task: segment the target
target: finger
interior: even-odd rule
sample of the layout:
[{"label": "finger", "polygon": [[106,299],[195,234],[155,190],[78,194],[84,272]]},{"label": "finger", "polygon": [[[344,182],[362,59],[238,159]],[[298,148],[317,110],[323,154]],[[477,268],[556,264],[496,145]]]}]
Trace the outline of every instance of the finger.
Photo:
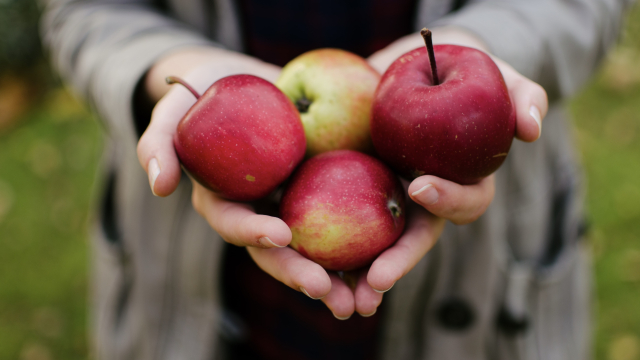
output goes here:
[{"label": "finger", "polygon": [[355,309],[355,305],[354,294],[345,282],[335,273],[330,273],[329,276],[331,280],[331,291],[326,296],[322,298],[322,302],[326,305],[336,318],[340,320],[346,320],[351,317]]},{"label": "finger", "polygon": [[312,299],[320,299],[326,297],[332,289],[332,281],[326,271],[319,265],[305,258],[294,250],[288,247],[273,249],[262,249],[249,247],[247,249],[250,255],[257,265],[264,271],[279,281],[293,289],[304,293]]},{"label": "finger", "polygon": [[151,121],[138,143],[137,150],[139,162],[148,174],[150,186],[153,193],[158,196],[168,196],[177,188],[181,175],[180,164],[174,149],[173,139],[178,123],[195,101],[194,97],[186,89],[175,87],[163,99],[158,102],[153,111]]},{"label": "finger", "polygon": [[502,73],[509,91],[510,96],[516,111],[516,137],[523,141],[532,142],[538,139],[541,134],[542,119],[545,117],[548,110],[548,101],[546,92],[541,86],[523,76],[510,66],[502,61],[495,59]]},{"label": "finger", "polygon": [[417,205],[410,205],[410,217],[407,222],[407,226],[404,233],[394,245],[383,252],[372,264],[367,275],[367,282],[375,291],[383,293],[392,288],[396,281],[408,273],[435,244],[444,227],[444,219],[436,217]]},{"label": "finger", "polygon": [[289,244],[292,238],[291,231],[285,222],[278,218],[270,216],[256,214],[249,205],[226,200],[221,198],[193,180],[193,188],[192,200],[194,207],[200,215],[204,217],[212,228],[217,231],[224,240],[236,246],[249,246],[265,248],[283,247]]},{"label": "finger", "polygon": [[355,309],[362,317],[369,317],[375,314],[383,298],[383,294],[375,291],[373,289],[367,282],[367,275],[368,271],[361,271],[355,291]]},{"label": "finger", "polygon": [[409,186],[408,193],[413,200],[435,215],[449,220],[456,224],[466,224],[474,221],[485,212],[492,200],[495,192],[495,183],[494,174],[481,180],[479,183],[471,185],[462,185],[433,176],[422,176],[415,179]]}]

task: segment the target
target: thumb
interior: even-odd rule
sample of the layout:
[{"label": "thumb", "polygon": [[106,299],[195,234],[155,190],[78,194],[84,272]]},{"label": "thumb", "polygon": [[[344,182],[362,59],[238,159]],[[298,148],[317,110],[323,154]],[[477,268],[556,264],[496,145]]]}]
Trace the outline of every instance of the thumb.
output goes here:
[{"label": "thumb", "polygon": [[519,73],[509,65],[502,61],[494,58],[503,75],[506,84],[509,90],[511,99],[515,106],[516,114],[516,137],[521,140],[527,142],[531,142],[535,141],[540,137],[541,133],[542,122],[548,110],[548,99],[545,90],[538,84],[530,80]]},{"label": "thumb", "polygon": [[175,87],[158,102],[153,111],[150,124],[138,142],[137,150],[138,158],[142,167],[147,172],[151,189],[154,195],[163,197],[169,195],[177,188],[181,176],[180,163],[175,151],[173,141],[177,128],[178,123],[187,111],[195,102],[195,98],[185,89],[181,87]]}]

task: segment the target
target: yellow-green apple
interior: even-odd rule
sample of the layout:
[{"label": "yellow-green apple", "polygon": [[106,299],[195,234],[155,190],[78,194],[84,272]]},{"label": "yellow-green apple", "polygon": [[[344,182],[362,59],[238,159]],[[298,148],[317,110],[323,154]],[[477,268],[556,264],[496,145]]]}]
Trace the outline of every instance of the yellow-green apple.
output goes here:
[{"label": "yellow-green apple", "polygon": [[374,93],[380,79],[380,74],[361,57],[349,52],[337,49],[319,49],[302,54],[285,65],[276,84],[292,101],[299,110],[304,127],[307,141],[307,156],[313,156],[323,152],[341,149],[357,150],[366,152],[371,150],[370,129],[370,112]]},{"label": "yellow-green apple", "polygon": [[338,150],[318,155],[304,162],[294,174],[284,193],[280,207],[280,216],[290,228],[293,236],[290,246],[306,257],[314,261],[329,270],[349,271],[368,265],[384,250],[395,242],[403,231],[405,220],[405,201],[403,188],[396,175],[381,162],[373,157],[352,150]]},{"label": "yellow-green apple", "polygon": [[192,88],[180,79],[173,77],[166,79],[170,83],[179,82],[189,89],[198,100],[179,122],[174,140],[175,150],[185,170],[202,185],[228,199],[242,201],[256,200],[269,194],[290,175],[304,156],[306,146],[303,127],[298,112],[288,98],[270,82],[252,75],[235,75],[219,79],[201,96]]},{"label": "yellow-green apple", "polygon": [[483,52],[472,48],[450,45],[432,46],[428,30],[423,29],[427,49],[419,48],[402,55],[385,72],[377,89],[372,110],[371,128],[373,144],[380,158],[402,175],[410,179],[423,175],[433,175],[462,184],[472,184],[493,173],[505,160],[515,134],[515,111],[501,72],[489,56]]}]

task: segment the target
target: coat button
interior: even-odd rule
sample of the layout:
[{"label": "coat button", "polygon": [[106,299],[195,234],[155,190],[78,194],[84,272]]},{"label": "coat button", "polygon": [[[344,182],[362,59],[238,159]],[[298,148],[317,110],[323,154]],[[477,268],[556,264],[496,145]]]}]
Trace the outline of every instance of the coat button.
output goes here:
[{"label": "coat button", "polygon": [[475,316],[471,307],[466,301],[458,298],[451,298],[441,303],[437,310],[437,318],[441,326],[446,329],[460,331],[467,329],[475,322]]},{"label": "coat button", "polygon": [[529,326],[529,320],[528,316],[524,315],[520,316],[515,316],[514,314],[504,307],[502,307],[499,312],[497,320],[497,326],[499,330],[503,333],[508,336],[514,336],[526,332]]}]

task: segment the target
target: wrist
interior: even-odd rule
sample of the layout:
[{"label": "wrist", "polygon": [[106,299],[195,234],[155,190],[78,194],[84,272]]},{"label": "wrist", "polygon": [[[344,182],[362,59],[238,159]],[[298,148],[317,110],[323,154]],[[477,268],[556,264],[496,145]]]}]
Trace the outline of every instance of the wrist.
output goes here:
[{"label": "wrist", "polygon": [[194,78],[190,80],[199,91],[204,92],[213,82],[225,76],[241,73],[249,73],[263,77],[270,81],[274,81],[278,74],[277,67],[243,54],[213,47],[200,47],[196,48],[187,48],[171,53],[160,59],[150,68],[144,80],[144,86],[149,97],[155,103],[171,89],[165,80],[167,76],[177,76],[183,78]]}]

